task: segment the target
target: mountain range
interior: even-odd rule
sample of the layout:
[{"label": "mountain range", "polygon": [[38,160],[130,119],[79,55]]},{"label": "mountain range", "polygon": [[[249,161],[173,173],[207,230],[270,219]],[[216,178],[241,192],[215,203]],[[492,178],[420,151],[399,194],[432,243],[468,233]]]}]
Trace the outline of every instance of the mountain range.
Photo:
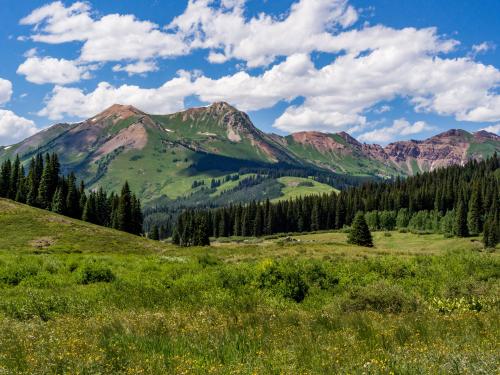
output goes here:
[{"label": "mountain range", "polygon": [[58,153],[63,171],[74,171],[91,188],[101,186],[109,190],[117,190],[126,178],[142,200],[151,201],[162,196],[172,199],[196,192],[199,188],[197,182],[220,178],[245,169],[282,166],[295,169],[310,170],[339,175],[385,177],[410,175],[454,164],[462,164],[471,159],[480,160],[500,150],[500,136],[484,131],[472,133],[459,129],[450,130],[421,141],[414,140],[394,142],[384,147],[376,144],[361,143],[345,132],[332,134],[313,131],[299,132],[284,136],[265,133],[255,127],[247,114],[224,102],[218,102],[206,107],[192,108],[178,113],[163,115],[150,115],[132,106],[115,104],[99,114],[82,122],[56,124],[14,145],[0,147],[0,159],[14,158],[17,153],[24,162],[37,153],[54,152]]}]

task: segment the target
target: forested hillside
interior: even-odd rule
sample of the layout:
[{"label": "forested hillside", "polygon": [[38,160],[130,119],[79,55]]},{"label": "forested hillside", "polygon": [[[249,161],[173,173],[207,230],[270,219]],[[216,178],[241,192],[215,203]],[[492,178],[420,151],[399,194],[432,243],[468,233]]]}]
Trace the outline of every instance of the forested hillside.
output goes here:
[{"label": "forested hillside", "polygon": [[13,163],[9,158],[0,165],[0,197],[6,198],[74,218],[100,225],[110,227],[134,234],[140,234],[142,230],[142,214],[140,200],[130,191],[129,184],[125,182],[119,195],[113,192],[109,194],[101,188],[86,192],[83,180],[78,184],[74,172],[66,176],[60,173],[59,155],[46,153],[45,158],[39,153],[30,160],[27,174],[17,155]]},{"label": "forested hillside", "polygon": [[200,225],[209,231],[208,235],[217,237],[236,236],[260,236],[266,234],[289,232],[304,232],[331,229],[339,229],[350,225],[356,213],[360,211],[364,212],[370,228],[374,230],[391,230],[395,228],[434,232],[463,237],[484,233],[486,246],[494,246],[499,240],[499,230],[500,214],[499,205],[500,159],[496,153],[493,157],[481,162],[472,161],[464,166],[453,166],[403,179],[398,178],[393,182],[374,182],[342,191],[338,194],[334,193],[318,196],[310,196],[276,203],[264,202],[253,202],[247,205],[238,204],[209,211],[198,210],[187,210],[179,217],[174,235],[174,241],[182,245],[188,245],[198,240],[192,237],[200,234]]}]

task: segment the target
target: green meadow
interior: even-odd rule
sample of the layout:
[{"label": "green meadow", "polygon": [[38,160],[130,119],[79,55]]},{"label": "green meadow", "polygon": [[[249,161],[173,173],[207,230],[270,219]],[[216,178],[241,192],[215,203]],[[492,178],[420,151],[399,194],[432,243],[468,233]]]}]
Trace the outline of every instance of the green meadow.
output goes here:
[{"label": "green meadow", "polygon": [[348,245],[346,232],[325,232],[303,235],[224,239],[206,248],[181,248],[89,224],[0,199],[0,374],[368,374],[495,374],[500,369],[500,281],[500,260],[498,249],[485,252],[478,238],[445,238],[441,235],[422,235],[396,232],[373,232],[375,248],[364,248]]}]

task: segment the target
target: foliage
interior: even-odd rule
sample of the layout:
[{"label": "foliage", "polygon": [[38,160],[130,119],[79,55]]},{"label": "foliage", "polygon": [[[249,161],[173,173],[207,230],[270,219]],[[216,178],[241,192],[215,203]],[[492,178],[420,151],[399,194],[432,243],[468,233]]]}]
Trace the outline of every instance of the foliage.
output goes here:
[{"label": "foliage", "polygon": [[0,167],[0,196],[33,206],[52,211],[56,213],[79,219],[103,226],[108,226],[131,233],[140,234],[142,230],[142,216],[140,200],[131,192],[126,181],[119,196],[112,193],[108,195],[102,188],[86,193],[83,181],[82,180],[78,189],[75,174],[71,172],[68,176],[60,175],[60,167],[58,155],[54,153],[50,155],[47,153],[44,160],[40,153],[31,159],[27,175],[17,155],[13,164],[8,158]]}]

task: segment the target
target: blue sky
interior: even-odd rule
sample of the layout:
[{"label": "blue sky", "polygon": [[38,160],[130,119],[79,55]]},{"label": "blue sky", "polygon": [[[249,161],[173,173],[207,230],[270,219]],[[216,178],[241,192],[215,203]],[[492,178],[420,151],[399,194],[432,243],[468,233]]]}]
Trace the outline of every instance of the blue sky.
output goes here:
[{"label": "blue sky", "polygon": [[131,104],[150,113],[171,113],[189,107],[224,100],[249,113],[256,126],[265,131],[283,134],[296,131],[315,130],[331,132],[346,130],[363,141],[383,144],[400,139],[420,139],[450,128],[461,128],[471,131],[485,128],[500,133],[500,24],[497,19],[500,12],[500,2],[493,0],[472,1],[306,0],[199,0],[59,2],[0,0],[3,21],[0,37],[0,145],[13,143],[51,124],[88,118],[114,103]]}]

